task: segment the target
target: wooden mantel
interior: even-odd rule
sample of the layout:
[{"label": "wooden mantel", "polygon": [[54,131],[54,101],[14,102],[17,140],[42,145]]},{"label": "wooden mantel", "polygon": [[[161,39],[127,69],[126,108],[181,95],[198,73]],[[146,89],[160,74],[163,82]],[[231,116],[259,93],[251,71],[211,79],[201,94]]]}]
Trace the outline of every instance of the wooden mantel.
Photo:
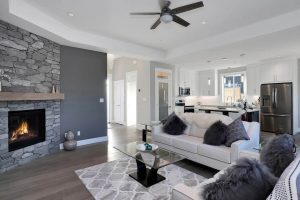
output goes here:
[{"label": "wooden mantel", "polygon": [[64,94],[62,93],[30,93],[12,92],[0,92],[0,101],[21,101],[40,100],[63,100],[64,98]]}]

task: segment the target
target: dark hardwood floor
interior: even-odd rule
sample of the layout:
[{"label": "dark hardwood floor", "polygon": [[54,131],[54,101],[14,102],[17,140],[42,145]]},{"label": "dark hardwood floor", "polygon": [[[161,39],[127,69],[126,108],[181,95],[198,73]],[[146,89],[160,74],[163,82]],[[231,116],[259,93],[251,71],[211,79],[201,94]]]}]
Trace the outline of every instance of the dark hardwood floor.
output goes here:
[{"label": "dark hardwood floor", "polygon": [[[50,155],[44,157],[0,175],[0,200],[35,200],[39,199],[48,200],[82,200],[93,199],[92,197],[78,178],[74,172],[75,170],[91,166],[110,161],[124,157],[124,155],[113,148],[114,145],[121,144],[137,140],[141,140],[141,133],[134,128],[117,125],[111,125],[108,131],[109,142],[104,142],[92,145],[88,145],[83,147],[79,147],[76,151],[69,152],[63,151]],[[207,178],[212,177],[217,171],[208,167],[186,160],[177,163],[177,165],[199,174]]]},{"label": "dark hardwood floor", "polygon": [[[141,133],[134,128],[117,125],[113,125],[108,131],[109,142],[104,142],[92,145],[88,145],[83,147],[79,147],[76,151],[69,152],[61,151],[55,154],[49,155],[19,167],[0,175],[0,200],[35,200],[39,199],[48,200],[79,200],[94,199],[85,188],[74,172],[75,170],[122,158],[124,155],[113,148],[114,145],[121,144],[137,140],[141,140]],[[217,171],[199,164],[186,160],[179,163],[178,165],[208,178],[214,175]]]}]

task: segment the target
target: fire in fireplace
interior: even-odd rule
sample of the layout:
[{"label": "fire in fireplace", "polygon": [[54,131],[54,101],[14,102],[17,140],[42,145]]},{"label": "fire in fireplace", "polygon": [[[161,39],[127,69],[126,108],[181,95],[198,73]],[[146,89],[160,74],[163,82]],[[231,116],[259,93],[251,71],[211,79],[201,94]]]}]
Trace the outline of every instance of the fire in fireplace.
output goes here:
[{"label": "fire in fireplace", "polygon": [[45,141],[45,109],[37,109],[35,110],[14,111],[10,111],[8,115],[9,140],[9,151],[11,151],[15,150],[41,142]]}]

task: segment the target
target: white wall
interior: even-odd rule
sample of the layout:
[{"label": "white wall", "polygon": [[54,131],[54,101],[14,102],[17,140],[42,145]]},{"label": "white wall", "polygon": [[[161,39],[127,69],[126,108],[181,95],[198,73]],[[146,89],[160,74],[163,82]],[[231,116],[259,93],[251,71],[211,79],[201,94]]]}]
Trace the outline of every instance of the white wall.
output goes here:
[{"label": "white wall", "polygon": [[[137,71],[138,74],[137,79],[137,90],[138,88],[137,97],[137,123],[149,123],[150,121],[150,63],[149,61],[137,60],[137,59],[121,57],[114,60],[113,68],[112,71],[113,77],[113,81],[120,80],[126,80],[126,72],[133,71]],[[124,121],[126,122],[127,111],[126,106],[127,105],[126,98],[126,85],[125,88],[125,103],[124,108],[125,106]]]}]

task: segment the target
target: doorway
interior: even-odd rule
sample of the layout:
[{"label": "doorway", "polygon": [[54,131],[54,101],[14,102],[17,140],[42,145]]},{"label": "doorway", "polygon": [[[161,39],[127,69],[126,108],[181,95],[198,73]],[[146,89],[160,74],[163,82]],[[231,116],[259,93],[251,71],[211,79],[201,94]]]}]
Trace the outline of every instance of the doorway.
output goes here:
[{"label": "doorway", "polygon": [[124,124],[124,80],[117,80],[119,81],[114,81],[114,121],[115,123]]},{"label": "doorway", "polygon": [[107,122],[108,124],[112,122],[112,74],[108,74],[106,83],[107,89],[106,87],[107,93]]},{"label": "doorway", "polygon": [[172,72],[171,70],[161,69],[156,69],[155,72],[155,120],[160,120],[158,121],[165,119],[172,111]]},{"label": "doorway", "polygon": [[137,71],[132,71],[130,72],[126,72],[126,114],[126,122],[127,126],[131,126],[136,125],[137,121]]}]

